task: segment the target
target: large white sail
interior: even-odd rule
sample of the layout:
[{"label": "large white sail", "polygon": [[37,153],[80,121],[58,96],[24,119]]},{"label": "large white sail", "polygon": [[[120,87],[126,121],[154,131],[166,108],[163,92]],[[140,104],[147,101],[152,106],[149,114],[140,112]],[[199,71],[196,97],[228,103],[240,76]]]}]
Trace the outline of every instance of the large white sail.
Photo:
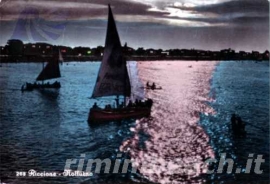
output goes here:
[{"label": "large white sail", "polygon": [[108,96],[119,95],[130,96],[131,89],[130,84],[126,63],[126,61],[122,53],[122,48],[117,30],[111,9],[109,4],[109,12],[108,19],[107,32],[104,52],[102,62],[99,71],[95,87],[93,92],[92,97],[97,97]]}]

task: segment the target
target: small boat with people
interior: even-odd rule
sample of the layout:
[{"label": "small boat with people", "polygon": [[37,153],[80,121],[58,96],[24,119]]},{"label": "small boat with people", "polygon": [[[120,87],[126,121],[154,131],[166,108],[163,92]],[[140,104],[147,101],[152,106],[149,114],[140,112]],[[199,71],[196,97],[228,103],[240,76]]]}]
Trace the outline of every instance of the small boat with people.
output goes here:
[{"label": "small boat with people", "polygon": [[[21,90],[22,92],[27,91],[31,91],[35,89],[47,89],[45,88],[57,89],[61,88],[61,86],[60,82],[56,81],[54,83],[46,82],[46,83],[43,81],[51,79],[59,78],[61,77],[59,63],[63,61],[63,58],[60,51],[59,52],[59,58],[57,59],[53,59],[47,63],[47,64],[44,68],[44,62],[43,64],[43,68],[41,72],[36,79],[37,82],[31,83],[26,82],[26,83],[21,86]],[[41,82],[41,83],[39,82],[40,80]]]},{"label": "small boat with people", "polygon": [[[108,104],[103,107],[99,107],[95,101],[94,105],[90,109],[88,117],[88,123],[93,124],[102,122],[117,121],[128,119],[134,119],[146,117],[150,116],[153,102],[151,99],[142,100],[142,101],[137,100],[132,103],[131,99],[127,105],[127,98],[131,97],[131,87],[130,80],[128,72],[126,59],[123,54],[122,47],[117,30],[110,5],[108,5],[109,12],[108,16],[107,31],[104,52],[100,68],[98,74],[93,93],[91,98],[96,98],[112,96],[116,96],[115,101],[115,105]],[[120,104],[120,96],[123,96],[122,101]]]},{"label": "small boat with people", "polygon": [[146,89],[155,90],[160,90],[163,88],[161,86],[159,87],[158,88],[154,82],[153,82],[151,86],[149,83],[150,82],[147,82],[146,87]]},{"label": "small boat with people", "polygon": [[61,86],[60,82],[56,81],[53,83],[48,83],[50,82],[44,83],[45,82],[41,83],[36,83],[38,82],[30,83],[26,82],[22,87],[21,90],[24,91],[31,91],[35,89],[40,89],[51,88],[55,88],[57,89],[61,87]]},{"label": "small boat with people", "polygon": [[[91,109],[90,110],[88,121],[89,123],[102,122],[113,121],[117,121],[127,119],[132,119],[146,117],[150,116],[151,112],[151,109],[153,102],[151,99],[146,99],[148,100],[135,102],[130,101],[127,106],[122,103],[122,105],[117,105],[113,107],[109,104],[104,107],[106,108],[101,108],[95,103]],[[115,100],[118,101],[118,99]]]},{"label": "small boat with people", "polygon": [[245,123],[240,116],[235,115],[237,114],[232,114],[231,119],[231,126],[233,135],[237,137],[244,137],[246,136],[245,125],[246,127]]}]

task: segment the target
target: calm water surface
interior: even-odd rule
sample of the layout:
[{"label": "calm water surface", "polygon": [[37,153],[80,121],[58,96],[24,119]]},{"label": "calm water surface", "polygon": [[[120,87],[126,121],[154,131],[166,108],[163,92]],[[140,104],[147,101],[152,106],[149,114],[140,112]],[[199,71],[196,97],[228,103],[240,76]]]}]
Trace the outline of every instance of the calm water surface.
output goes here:
[{"label": "calm water surface", "polygon": [[[249,181],[268,181],[269,168],[269,64],[265,62],[256,63],[247,61],[243,62],[228,61],[220,62],[192,62],[164,61],[160,62],[130,62],[129,71],[132,76],[133,98],[139,98],[148,97],[154,99],[154,104],[151,117],[138,120],[132,120],[120,123],[114,122],[95,127],[88,126],[87,119],[89,109],[96,100],[90,99],[100,63],[71,63],[61,66],[62,78],[58,79],[63,87],[59,90],[45,90],[21,93],[20,88],[23,83],[34,81],[42,68],[41,64],[26,63],[20,64],[3,64],[0,69],[1,125],[0,129],[1,143],[1,180],[7,183],[121,183],[131,182],[176,183],[214,181],[223,181],[230,182],[236,180],[240,183],[245,183]],[[122,153],[122,159],[131,158],[135,167],[139,169],[139,174],[96,174],[91,177],[21,178],[15,177],[15,171],[26,171],[33,169],[40,171],[51,171],[62,172],[65,165],[66,159],[79,159],[81,154],[86,154],[85,159],[98,158],[102,159],[109,158],[115,160],[117,153]],[[209,158],[219,158],[219,153],[227,153],[227,157],[233,158],[237,167],[244,168],[249,153],[262,154],[267,161],[261,167],[265,170],[263,175],[249,174],[219,174],[205,175],[206,167],[203,162]],[[246,126],[247,137],[243,139],[236,139],[230,134],[229,117],[234,111],[250,124]],[[155,82],[158,86],[162,86],[164,90],[145,91],[140,87],[148,81]],[[113,103],[113,98],[107,98],[102,100],[98,100],[98,104]]]}]

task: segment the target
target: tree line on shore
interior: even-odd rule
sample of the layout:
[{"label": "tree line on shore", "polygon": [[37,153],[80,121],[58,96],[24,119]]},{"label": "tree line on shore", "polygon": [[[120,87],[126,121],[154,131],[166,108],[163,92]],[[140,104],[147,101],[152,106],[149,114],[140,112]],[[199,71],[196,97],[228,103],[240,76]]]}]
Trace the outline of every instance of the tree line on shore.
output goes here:
[{"label": "tree line on shore", "polygon": [[[73,48],[65,46],[58,45],[58,46],[40,42],[34,43],[24,43],[20,40],[13,39],[8,41],[5,46],[0,46],[0,52],[1,62],[42,62],[47,60],[53,57],[58,57],[60,51],[65,61],[100,61],[102,58],[104,50],[104,46],[99,46],[94,48],[84,47],[75,47]],[[128,47],[126,43],[123,47],[123,52],[128,59],[129,60],[269,60],[269,52],[267,49],[265,52],[261,53],[257,51],[248,52],[242,51],[237,52],[231,48],[218,51],[201,50],[191,49],[170,49],[166,50],[160,49],[152,49],[154,48],[144,49],[142,46],[136,49]]]}]

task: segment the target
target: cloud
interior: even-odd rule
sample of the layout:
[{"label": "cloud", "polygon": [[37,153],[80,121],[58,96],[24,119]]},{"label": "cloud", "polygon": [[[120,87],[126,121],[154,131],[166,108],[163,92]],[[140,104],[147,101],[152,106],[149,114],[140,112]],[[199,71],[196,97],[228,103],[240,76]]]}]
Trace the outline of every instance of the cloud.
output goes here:
[{"label": "cloud", "polygon": [[257,25],[261,23],[265,24],[266,26],[269,25],[269,1],[265,0],[232,0],[234,1],[229,1],[221,3],[207,5],[191,7],[186,6],[182,5],[173,6],[169,7],[183,12],[187,12],[191,15],[190,17],[184,16],[185,17],[178,16],[178,18],[185,20],[194,21],[198,21],[205,22],[213,24],[217,23],[221,23],[233,26],[250,26]]},{"label": "cloud", "polygon": [[[233,26],[240,25],[247,26],[250,24],[263,22],[264,24],[269,18],[269,2],[266,0],[214,0],[169,0],[165,1],[161,0],[114,0],[111,4],[114,13],[117,17],[117,21],[128,22],[143,22],[156,23],[179,26],[189,26],[193,27],[204,26],[224,26],[229,25]],[[2,20],[14,20],[26,18],[35,18],[53,21],[66,20],[83,20],[106,19],[107,15],[107,5],[112,1],[106,0],[82,0],[78,1],[66,0],[14,0],[10,1],[6,0],[1,2],[1,6],[0,8]]]},{"label": "cloud", "polygon": [[196,12],[206,13],[204,12],[219,14],[223,15],[226,14],[242,13],[245,14],[251,13],[256,14],[268,14],[269,12],[269,1],[265,0],[255,0],[257,1],[251,0],[233,0],[235,1],[230,1],[218,4],[203,6],[199,6],[194,8]]},{"label": "cloud", "polygon": [[[46,19],[53,20],[65,19],[73,20],[84,19],[88,19],[103,18],[107,17],[107,7],[110,1],[108,0],[92,0],[91,2],[82,0],[74,2],[72,1],[54,0],[56,1],[34,0],[30,1],[20,0],[15,0],[11,1],[5,1],[0,8],[2,20],[14,20],[19,18],[23,18],[29,15],[21,13],[26,9],[34,9],[38,10],[39,15],[32,15],[37,17]],[[126,15],[151,16],[155,17],[158,16],[162,16],[167,13],[148,11],[152,6],[138,2],[122,0],[116,0],[111,4],[114,14],[121,15]],[[62,14],[64,16],[58,16]]]}]

